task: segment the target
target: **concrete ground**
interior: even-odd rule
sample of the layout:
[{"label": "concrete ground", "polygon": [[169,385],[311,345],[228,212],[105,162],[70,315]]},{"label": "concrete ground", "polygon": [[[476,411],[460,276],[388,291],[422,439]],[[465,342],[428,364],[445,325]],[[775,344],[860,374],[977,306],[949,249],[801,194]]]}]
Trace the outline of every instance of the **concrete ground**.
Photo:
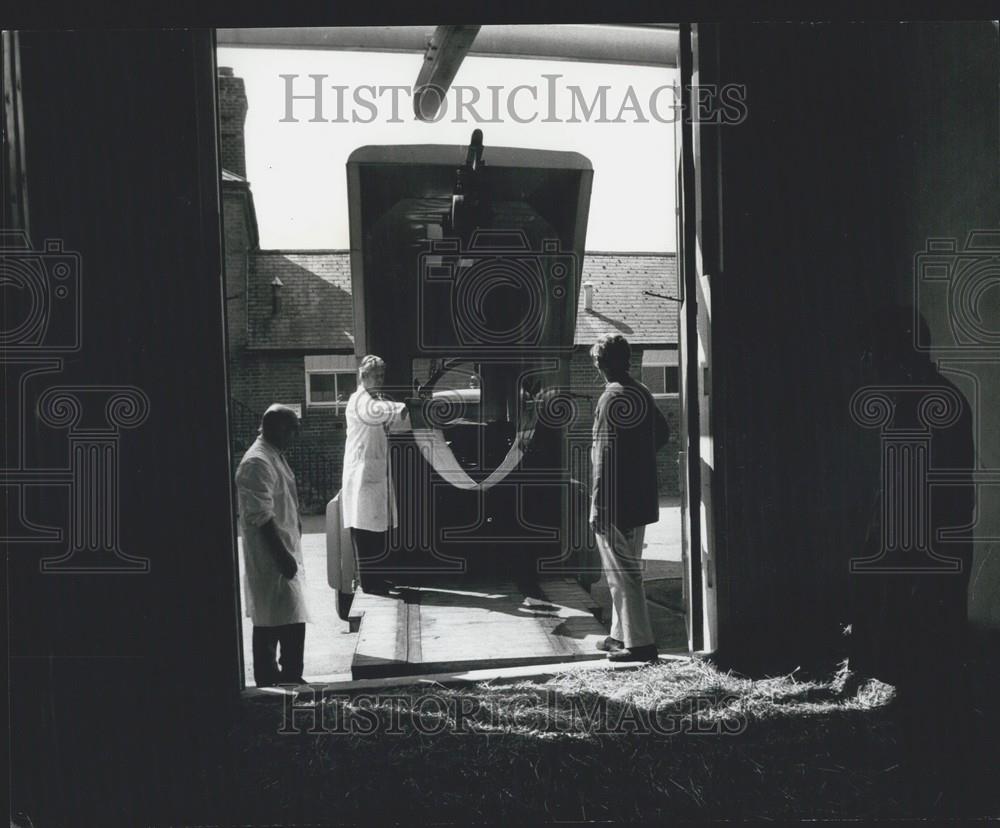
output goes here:
[{"label": "concrete ground", "polygon": [[[335,597],[326,580],[325,518],[321,514],[303,517],[303,548],[307,594],[312,620],[306,631],[304,676],[308,679],[321,676],[338,680],[350,680],[350,666],[358,634],[349,632],[348,623],[337,616]],[[651,619],[660,650],[684,648],[686,642],[680,598],[681,523],[679,500],[661,500],[659,523],[647,525],[643,558],[647,563],[644,579],[647,583]],[[250,618],[243,617],[243,644],[246,683],[253,686],[251,630]],[[591,587],[591,593],[604,610],[605,619],[610,617],[610,597],[604,577]],[[241,594],[244,574],[242,544],[240,540],[239,555]]]},{"label": "concrete ground", "polygon": [[[678,499],[661,499],[658,523],[647,525],[644,540],[643,560],[645,564],[644,577],[650,617],[657,645],[661,651],[687,650],[687,638],[683,608],[681,558],[682,554],[681,511]],[[611,598],[604,576],[591,587],[591,594],[603,610],[606,625],[610,624]]]}]

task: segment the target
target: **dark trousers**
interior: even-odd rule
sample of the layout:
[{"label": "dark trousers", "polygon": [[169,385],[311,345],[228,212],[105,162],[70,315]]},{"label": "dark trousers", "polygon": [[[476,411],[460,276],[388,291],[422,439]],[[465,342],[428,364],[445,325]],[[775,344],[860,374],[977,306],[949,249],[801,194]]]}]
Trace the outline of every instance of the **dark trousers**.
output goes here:
[{"label": "dark trousers", "polygon": [[389,532],[384,531],[380,532],[360,529],[352,527],[350,531],[353,548],[358,567],[358,577],[362,590],[371,593],[384,588],[386,575],[385,569],[389,560],[385,557]]},{"label": "dark trousers", "polygon": [[[254,626],[252,639],[254,679],[257,686],[270,686],[280,683],[298,683],[302,682],[304,651],[305,623],[294,623],[280,626]],[[276,651],[280,643],[280,670],[276,656]]]}]

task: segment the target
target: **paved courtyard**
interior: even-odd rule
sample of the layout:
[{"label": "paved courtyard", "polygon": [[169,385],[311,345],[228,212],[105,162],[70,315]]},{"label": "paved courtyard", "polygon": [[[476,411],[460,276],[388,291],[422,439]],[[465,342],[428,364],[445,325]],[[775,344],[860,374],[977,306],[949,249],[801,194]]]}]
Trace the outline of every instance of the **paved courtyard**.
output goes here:
[{"label": "paved courtyard", "polygon": [[[324,518],[321,514],[303,517],[303,550],[308,597],[313,623],[307,625],[304,674],[307,679],[349,680],[351,662],[357,637],[337,615],[335,597],[326,580],[326,546]],[[681,541],[680,509],[677,500],[661,501],[659,522],[647,527],[643,557],[647,564],[644,578],[648,583],[647,592],[651,594],[650,613],[660,648],[676,647],[684,635],[684,620],[679,608]],[[249,618],[242,618],[245,673],[247,685],[252,687],[251,640],[252,626]],[[608,615],[611,600],[603,578],[591,588],[591,593]],[[239,550],[241,597],[244,568],[241,540]]]}]

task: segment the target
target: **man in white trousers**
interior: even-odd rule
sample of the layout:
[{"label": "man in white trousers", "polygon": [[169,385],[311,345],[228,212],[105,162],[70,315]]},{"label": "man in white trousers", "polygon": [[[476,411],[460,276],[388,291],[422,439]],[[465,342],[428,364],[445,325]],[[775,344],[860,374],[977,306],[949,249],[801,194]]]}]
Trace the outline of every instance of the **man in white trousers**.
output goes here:
[{"label": "man in white trousers", "polygon": [[629,375],[631,350],[626,338],[619,334],[606,334],[591,349],[592,361],[607,383],[596,407],[591,455],[593,479],[590,524],[594,532],[612,599],[612,621],[610,635],[598,645],[612,661],[655,661],[658,656],[643,587],[641,556],[646,525],[657,521],[659,517],[656,453],[669,439],[669,427],[648,389]]}]

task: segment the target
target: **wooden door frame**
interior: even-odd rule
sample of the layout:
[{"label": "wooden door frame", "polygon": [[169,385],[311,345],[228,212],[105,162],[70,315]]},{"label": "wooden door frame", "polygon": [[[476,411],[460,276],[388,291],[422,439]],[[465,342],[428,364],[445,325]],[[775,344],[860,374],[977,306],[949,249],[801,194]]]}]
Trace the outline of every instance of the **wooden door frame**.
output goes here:
[{"label": "wooden door frame", "polygon": [[683,575],[689,650],[693,652],[714,652],[718,647],[719,584],[716,573],[717,519],[721,504],[721,453],[715,445],[706,453],[719,413],[718,381],[711,358],[711,343],[716,330],[710,312],[710,278],[721,271],[721,199],[719,193],[719,128],[698,123],[692,88],[718,79],[717,41],[712,28],[684,23],[680,29],[679,78],[681,113],[677,126],[677,234],[679,287],[681,294],[681,398]]}]

